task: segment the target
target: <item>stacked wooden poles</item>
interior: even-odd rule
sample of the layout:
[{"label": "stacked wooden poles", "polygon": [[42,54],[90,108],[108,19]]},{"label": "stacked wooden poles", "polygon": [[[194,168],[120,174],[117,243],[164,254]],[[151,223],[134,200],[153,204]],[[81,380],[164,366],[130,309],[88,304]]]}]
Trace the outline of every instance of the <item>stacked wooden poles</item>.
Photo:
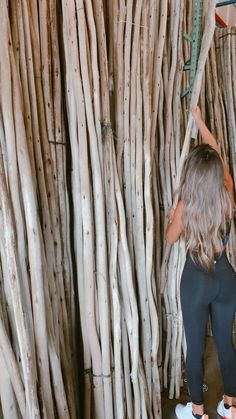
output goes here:
[{"label": "stacked wooden poles", "polygon": [[[11,344],[15,358],[15,369],[10,372],[20,376],[24,383],[26,404],[24,417],[77,417],[78,405],[75,390],[75,379],[73,362],[75,350],[72,335],[72,328],[75,324],[72,300],[73,294],[73,279],[69,268],[71,264],[69,247],[68,206],[65,173],[65,154],[56,150],[57,141],[60,148],[64,146],[64,118],[60,101],[61,83],[58,70],[60,64],[58,55],[46,38],[59,38],[55,24],[49,25],[49,15],[54,23],[53,9],[45,2],[29,4],[25,1],[7,6],[7,2],[3,1],[1,7],[3,41],[1,45],[1,107],[2,123],[1,140],[5,174],[7,181],[6,191],[11,208],[7,216],[12,218],[8,225],[14,227],[14,238],[15,264],[17,272],[7,275],[7,270],[15,267],[8,257],[4,260],[4,248],[1,253],[4,283],[3,303],[5,299],[9,307],[10,333],[13,337]],[[21,302],[24,318],[25,333],[19,332],[20,308],[9,292],[12,287],[6,283],[8,278],[20,278],[16,296]],[[4,217],[2,226],[7,227]],[[4,417],[10,416],[4,411]]]},{"label": "stacked wooden poles", "polygon": [[[110,354],[110,335],[108,287],[107,252],[105,222],[105,210],[103,176],[101,153],[101,126],[97,124],[100,119],[99,98],[99,89],[94,93],[92,85],[99,87],[96,56],[90,57],[89,43],[96,45],[95,27],[91,4],[88,3],[85,10],[81,1],[75,3],[71,1],[64,4],[63,11],[65,26],[64,36],[66,64],[72,65],[73,73],[67,72],[67,101],[68,113],[74,117],[69,119],[69,125],[72,149],[78,152],[72,154],[73,176],[73,195],[79,201],[74,207],[75,211],[81,207],[81,216],[75,215],[78,220],[78,225],[75,232],[77,251],[78,282],[84,282],[83,288],[79,283],[79,301],[82,309],[84,300],[86,317],[81,313],[85,321],[82,329],[87,332],[88,345],[84,350],[89,351],[85,358],[91,359],[94,389],[96,414],[101,418],[108,417],[113,408],[112,403]],[[91,24],[90,34],[86,25],[85,11]],[[69,20],[69,16],[74,16],[77,10],[77,20]],[[91,193],[95,199],[91,201]],[[78,126],[78,131],[72,131]],[[90,52],[95,53],[93,47]],[[101,334],[98,338],[98,329]],[[93,61],[93,72],[91,67]]]},{"label": "stacked wooden poles", "polygon": [[[84,3],[68,1],[63,7],[66,68],[74,68],[73,72],[67,70],[67,111],[70,116],[69,121],[71,148],[79,153],[72,153],[73,165],[73,194],[75,211],[81,208],[75,235],[78,248],[77,257],[79,296],[82,311],[84,338],[89,343],[85,347],[85,359],[91,360],[95,399],[95,405],[91,407],[99,415],[109,417],[111,409],[111,367],[107,361],[118,362],[123,371],[115,370],[115,411],[121,417],[127,413],[130,417],[160,416],[160,384],[157,360],[159,343],[158,332],[159,328],[156,303],[158,299],[155,280],[154,251],[154,221],[152,195],[152,166],[154,159],[155,129],[152,130],[152,105],[153,99],[152,84],[158,92],[166,23],[160,25],[160,42],[158,35],[159,10],[154,2],[139,3],[135,9],[130,1],[125,11],[114,3],[114,11],[119,17],[112,31],[108,49],[113,51],[112,61],[107,62],[104,16],[102,3],[98,1]],[[115,91],[115,104],[122,119],[117,118],[116,149],[113,144],[109,103],[108,67],[114,71],[114,79],[110,81]],[[108,293],[108,281],[106,267],[111,259],[110,271],[112,275],[111,297],[113,302],[111,309],[107,303]],[[160,53],[157,74],[153,75],[154,53],[157,46]],[[102,230],[105,213],[102,198],[105,194],[107,223],[106,228],[106,242]],[[113,339],[119,338],[119,348],[107,350],[106,345]],[[165,1],[161,10],[165,21],[167,17],[167,4]],[[121,50],[115,48],[116,36],[121,40]],[[84,300],[88,311],[85,318],[82,310]],[[103,130],[104,147],[101,147],[101,134]],[[77,11],[77,20],[69,20]],[[88,255],[84,250],[91,241]],[[104,258],[104,267],[100,265],[102,253]],[[114,305],[119,297],[119,311]],[[107,318],[113,321],[105,328]],[[123,400],[125,404],[121,410],[119,401]],[[105,12],[111,15],[110,5]],[[139,310],[141,310],[141,321],[139,326]],[[154,107],[157,114],[158,99]],[[123,44],[126,59],[123,60]],[[113,236],[117,247],[113,248]],[[102,76],[99,84],[98,72]],[[89,383],[85,394],[89,394]],[[156,192],[156,202],[158,207],[158,196]],[[96,199],[91,201],[91,193]],[[112,195],[115,199],[116,205],[111,199]],[[154,138],[151,144],[151,131]],[[143,188],[143,175],[146,179]],[[115,321],[120,323],[118,330]],[[115,151],[117,154],[117,173]],[[87,363],[85,371],[91,366]],[[134,397],[134,406],[132,400],[132,390]],[[143,238],[139,244],[140,234]]]}]

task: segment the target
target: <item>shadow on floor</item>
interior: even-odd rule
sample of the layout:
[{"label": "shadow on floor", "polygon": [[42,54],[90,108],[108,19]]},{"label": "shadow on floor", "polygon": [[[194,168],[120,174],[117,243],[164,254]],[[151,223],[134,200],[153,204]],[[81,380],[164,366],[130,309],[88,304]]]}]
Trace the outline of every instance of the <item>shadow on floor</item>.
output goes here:
[{"label": "shadow on floor", "polygon": [[[206,385],[204,393],[205,413],[209,415],[209,419],[220,419],[221,417],[217,414],[216,409],[217,403],[221,400],[223,392],[222,380],[219,368],[218,360],[215,347],[214,342],[212,337],[207,337],[206,343],[205,362],[205,373],[204,384]],[[190,401],[186,385],[185,384],[181,391],[181,398],[177,400],[175,399],[172,400],[168,399],[168,391],[163,391],[162,396],[162,419],[176,419],[175,411],[175,407],[177,403],[181,403],[185,404]]]}]

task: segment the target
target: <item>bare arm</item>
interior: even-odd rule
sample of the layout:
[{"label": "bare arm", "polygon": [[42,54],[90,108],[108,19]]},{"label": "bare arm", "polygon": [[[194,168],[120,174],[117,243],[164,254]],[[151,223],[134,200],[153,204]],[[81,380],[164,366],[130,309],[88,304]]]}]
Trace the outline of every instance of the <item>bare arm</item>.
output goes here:
[{"label": "bare arm", "polygon": [[168,243],[172,244],[176,242],[179,238],[181,234],[182,230],[182,222],[183,202],[179,201],[177,205],[175,210],[172,213],[169,219],[169,223],[167,227],[166,234],[165,236]]},{"label": "bare arm", "polygon": [[209,145],[216,150],[220,157],[222,161],[224,172],[224,177],[225,185],[227,189],[230,193],[233,193],[233,181],[231,176],[227,165],[224,161],[221,155],[220,149],[216,141],[216,140],[210,131],[207,127],[202,119],[201,114],[199,107],[192,109],[192,113],[197,125],[201,135],[204,143]]}]

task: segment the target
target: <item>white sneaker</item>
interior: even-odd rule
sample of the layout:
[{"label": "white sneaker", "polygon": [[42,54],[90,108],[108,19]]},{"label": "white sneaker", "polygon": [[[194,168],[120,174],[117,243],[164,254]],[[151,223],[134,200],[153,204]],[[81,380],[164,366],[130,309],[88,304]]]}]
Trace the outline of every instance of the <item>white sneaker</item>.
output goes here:
[{"label": "white sneaker", "polygon": [[236,408],[233,406],[232,406],[228,409],[227,410],[224,406],[224,400],[222,400],[222,401],[218,403],[217,409],[217,413],[225,419],[236,419]]},{"label": "white sneaker", "polygon": [[[187,403],[187,405],[179,404],[176,405],[175,412],[178,419],[197,419],[193,416],[192,411],[192,403],[190,402],[191,403]],[[203,414],[202,419],[208,419],[208,415]]]}]

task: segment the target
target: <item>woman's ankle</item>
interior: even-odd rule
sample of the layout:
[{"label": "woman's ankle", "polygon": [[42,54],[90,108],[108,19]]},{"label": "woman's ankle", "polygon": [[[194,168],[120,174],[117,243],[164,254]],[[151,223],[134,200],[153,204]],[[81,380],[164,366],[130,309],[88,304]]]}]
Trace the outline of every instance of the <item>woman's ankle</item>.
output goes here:
[{"label": "woman's ankle", "polygon": [[204,407],[203,403],[202,405],[197,405],[193,403],[192,404],[192,410],[194,415],[201,415],[201,417],[204,413]]},{"label": "woman's ankle", "polygon": [[229,396],[225,395],[223,396],[224,404],[230,405],[228,406],[233,406],[235,402],[235,401],[234,397]]}]

